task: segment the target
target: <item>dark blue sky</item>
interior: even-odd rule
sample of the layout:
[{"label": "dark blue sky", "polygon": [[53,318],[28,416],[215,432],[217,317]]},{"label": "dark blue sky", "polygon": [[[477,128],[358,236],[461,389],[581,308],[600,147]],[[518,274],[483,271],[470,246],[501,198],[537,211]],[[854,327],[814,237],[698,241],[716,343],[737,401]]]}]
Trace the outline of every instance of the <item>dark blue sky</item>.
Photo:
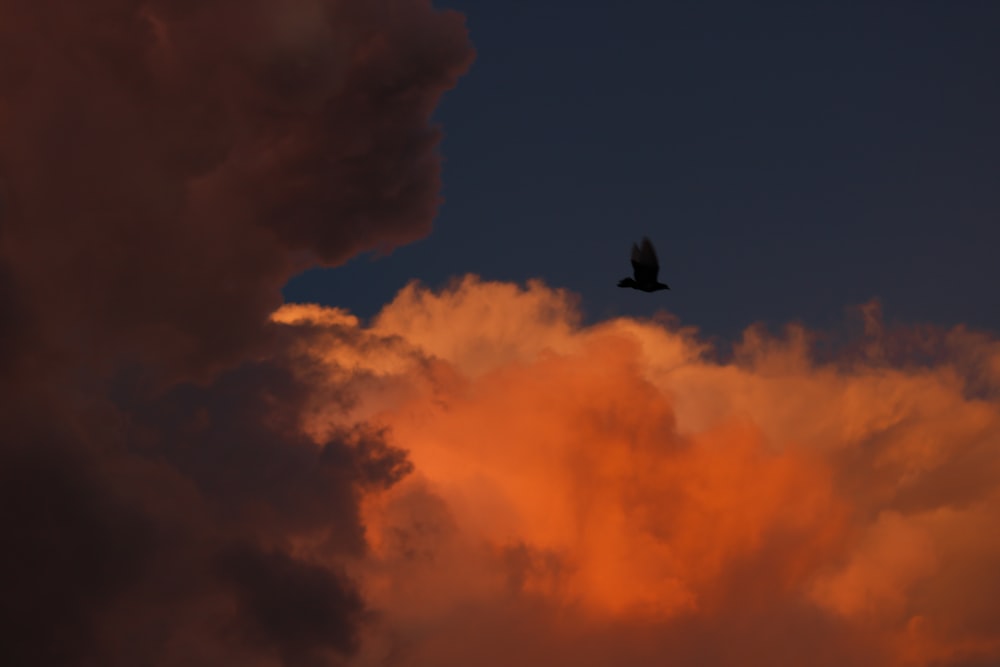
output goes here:
[{"label": "dark blue sky", "polygon": [[[1000,2],[983,1],[776,3],[715,2],[451,0],[441,3],[464,12],[478,56],[470,72],[445,99],[436,117],[444,128],[444,204],[429,238],[380,258],[362,256],[340,268],[310,271],[287,285],[287,299],[339,305],[369,317],[413,277],[435,287],[469,271],[490,279],[521,281],[534,277],[578,293],[588,320],[623,314],[648,315],[663,307],[688,324],[730,339],[755,320],[777,325],[793,319],[824,328],[842,320],[845,306],[880,297],[888,319],[1000,328]],[[670,292],[647,294],[615,288],[616,281],[629,273],[629,245],[645,233],[654,240]]]}]

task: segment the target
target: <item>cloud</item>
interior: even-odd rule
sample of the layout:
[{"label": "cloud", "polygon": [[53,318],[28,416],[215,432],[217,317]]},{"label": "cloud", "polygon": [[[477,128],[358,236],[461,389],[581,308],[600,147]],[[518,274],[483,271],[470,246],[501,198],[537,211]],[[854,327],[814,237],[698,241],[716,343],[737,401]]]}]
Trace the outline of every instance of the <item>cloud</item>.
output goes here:
[{"label": "cloud", "polygon": [[460,14],[433,10],[427,0],[405,0],[385,11],[383,3],[312,0],[254,2],[164,0],[59,4],[59,10],[20,0],[2,0],[0,35],[0,190],[3,256],[28,304],[33,304],[47,343],[61,353],[96,360],[126,356],[178,372],[199,372],[244,353],[262,333],[260,323],[281,303],[280,289],[292,275],[318,262],[333,266],[366,249],[390,249],[426,235],[439,202],[439,131],[428,122],[441,95],[467,67],[472,56]]},{"label": "cloud", "polygon": [[1000,345],[985,333],[892,325],[873,303],[860,310],[858,331],[819,354],[820,334],[792,326],[779,338],[751,328],[729,358],[666,318],[581,324],[572,295],[535,282],[522,287],[467,278],[438,293],[410,285],[367,326],[346,311],[280,303],[280,288],[291,275],[315,263],[334,265],[365,249],[387,250],[426,234],[438,202],[438,131],[428,122],[434,107],[472,58],[461,17],[419,0],[385,2],[120,0],[48,4],[0,0],[0,434],[0,514],[6,537],[0,557],[2,664],[164,666],[624,664],[631,665],[973,665],[1000,659],[996,521],[1000,511]]},{"label": "cloud", "polygon": [[427,234],[439,201],[439,132],[429,119],[440,97],[469,65],[472,55],[461,15],[415,0],[391,3],[329,0],[260,1],[110,0],[82,3],[0,0],[0,410],[0,498],[6,538],[0,558],[0,615],[5,627],[0,662],[13,665],[338,665],[358,649],[361,630],[372,619],[346,564],[366,552],[360,498],[403,477],[410,465],[376,428],[351,423],[317,443],[301,426],[322,389],[326,407],[350,397],[296,369],[306,331],[291,336],[268,320],[289,277],[313,264],[336,265],[362,250],[388,250]]},{"label": "cloud", "polygon": [[362,509],[370,553],[353,567],[380,622],[368,629],[360,664],[428,665],[489,664],[769,665],[792,664],[946,665],[1000,659],[1000,608],[988,592],[1000,584],[994,569],[1000,546],[990,526],[1000,514],[1000,403],[988,389],[1000,380],[990,366],[972,368],[967,359],[996,359],[1000,346],[987,335],[884,325],[876,308],[865,306],[870,325],[818,360],[812,332],[793,326],[778,338],[752,327],[732,355],[719,355],[696,334],[664,320],[619,319],[583,327],[570,295],[534,282],[523,288],[466,277],[438,293],[411,284],[366,327],[341,312],[300,305],[277,311],[275,320],[321,332],[306,352],[330,383],[351,388],[351,406],[324,411],[320,403],[307,412],[308,430],[318,438],[355,419],[383,428],[389,443],[407,451],[412,472],[385,492],[366,496]]}]

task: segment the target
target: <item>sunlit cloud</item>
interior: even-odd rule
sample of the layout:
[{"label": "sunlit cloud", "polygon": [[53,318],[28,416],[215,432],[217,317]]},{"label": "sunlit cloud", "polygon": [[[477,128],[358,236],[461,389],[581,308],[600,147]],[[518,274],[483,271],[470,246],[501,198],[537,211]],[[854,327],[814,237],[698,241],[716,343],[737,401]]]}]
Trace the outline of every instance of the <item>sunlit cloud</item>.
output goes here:
[{"label": "sunlit cloud", "polygon": [[573,294],[535,281],[522,286],[467,277],[438,292],[411,284],[368,323],[342,309],[282,303],[281,287],[308,266],[337,266],[363,251],[388,251],[428,234],[440,201],[440,132],[431,121],[434,108],[474,57],[462,16],[422,0],[236,0],[46,3],[0,0],[0,521],[6,533],[0,563],[2,664],[241,667],[599,665],[982,665],[999,660],[1000,346],[990,333],[888,324],[874,301],[855,312],[854,333],[820,352],[822,333],[791,325],[779,337],[752,327],[732,350],[715,350],[697,330],[668,315],[584,324]]},{"label": "sunlit cloud", "polygon": [[308,419],[314,435],[361,416],[407,453],[413,472],[385,492],[368,496],[362,509],[369,553],[352,568],[381,621],[368,637],[368,657],[392,655],[396,665],[461,664],[491,646],[493,664],[538,664],[568,656],[587,664],[800,664],[817,656],[860,664],[953,664],[1000,657],[997,603],[986,593],[1000,583],[990,563],[1000,562],[1000,541],[988,527],[1000,512],[1000,402],[969,392],[982,379],[964,376],[961,356],[996,354],[994,340],[957,330],[935,334],[940,340],[966,338],[965,353],[891,364],[897,343],[869,306],[869,327],[834,357],[818,362],[810,344],[813,334],[796,325],[777,338],[752,327],[732,355],[723,355],[669,318],[581,323],[572,295],[535,283],[521,287],[468,277],[437,293],[411,284],[366,327],[338,312],[316,307],[286,306],[275,318],[325,328],[327,338],[310,352],[334,383],[351,388],[352,409],[316,407]]}]

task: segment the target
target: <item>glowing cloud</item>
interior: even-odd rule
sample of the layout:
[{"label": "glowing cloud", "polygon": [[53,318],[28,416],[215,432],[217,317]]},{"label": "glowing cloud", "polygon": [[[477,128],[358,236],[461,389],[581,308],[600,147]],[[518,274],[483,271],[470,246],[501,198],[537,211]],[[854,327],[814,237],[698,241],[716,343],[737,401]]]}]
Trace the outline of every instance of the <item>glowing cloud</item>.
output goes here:
[{"label": "glowing cloud", "polygon": [[0,517],[5,539],[0,555],[0,664],[255,667],[538,665],[968,665],[1000,660],[1000,346],[985,333],[886,327],[873,303],[861,310],[864,333],[819,360],[809,332],[794,327],[777,340],[753,328],[726,361],[691,331],[655,321],[616,320],[583,327],[569,294],[533,282],[525,288],[468,278],[439,293],[410,285],[368,326],[342,310],[281,304],[280,289],[293,274],[316,263],[334,265],[363,250],[395,247],[427,233],[439,199],[437,131],[429,122],[434,106],[473,57],[461,16],[419,0],[96,0],[85,2],[0,1]]},{"label": "glowing cloud", "polygon": [[317,437],[359,417],[383,428],[390,443],[407,451],[414,471],[384,493],[369,495],[362,510],[370,552],[352,567],[381,621],[367,638],[366,659],[404,665],[513,664],[833,664],[952,664],[1000,658],[1000,602],[983,592],[999,585],[1000,540],[990,528],[1000,517],[1000,401],[970,394],[973,383],[998,385],[999,376],[965,378],[959,356],[996,357],[997,343],[958,330],[932,335],[966,351],[915,364],[887,364],[896,340],[878,325],[827,363],[813,360],[807,332],[794,327],[780,340],[750,329],[731,361],[721,361],[694,333],[652,321],[614,320],[583,328],[569,295],[532,282],[526,289],[469,278],[437,294],[411,284],[367,327],[318,307],[288,306],[275,317],[327,328],[310,352],[332,384],[351,388],[352,409],[313,407],[307,426]]}]

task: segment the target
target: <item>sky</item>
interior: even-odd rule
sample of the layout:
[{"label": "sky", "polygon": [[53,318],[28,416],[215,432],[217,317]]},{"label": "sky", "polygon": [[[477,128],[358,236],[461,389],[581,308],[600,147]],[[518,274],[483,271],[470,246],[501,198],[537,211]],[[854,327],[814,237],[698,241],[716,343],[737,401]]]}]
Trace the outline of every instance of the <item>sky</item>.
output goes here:
[{"label": "sky", "polygon": [[[0,0],[0,522],[6,533],[0,556],[0,665],[132,667],[417,667],[581,665],[986,667],[1000,664],[1000,344],[995,293],[998,196],[986,187],[997,168],[994,8],[990,3],[866,3],[866,8],[747,8],[741,3],[665,8],[649,3],[432,6],[427,0],[98,0],[82,3]],[[671,292],[619,291],[632,241],[652,236]]]},{"label": "sky", "polygon": [[[444,3],[465,13],[477,59],[457,89],[448,92],[435,117],[444,129],[444,202],[430,236],[385,258],[357,257],[345,267],[315,270],[293,280],[285,290],[289,298],[345,306],[367,317],[412,278],[437,287],[466,272],[497,280],[539,279],[580,294],[590,321],[621,314],[643,315],[664,307],[688,324],[730,340],[755,321],[779,327],[791,319],[826,328],[843,317],[843,309],[879,297],[891,318],[1000,329],[999,281],[1000,199],[995,183],[1000,172],[1000,86],[993,65],[1000,57],[992,27],[1000,20],[1000,9],[994,2],[836,3],[477,2]],[[616,280],[629,272],[628,248],[644,234],[654,240],[671,293],[652,300],[615,289]]]}]

